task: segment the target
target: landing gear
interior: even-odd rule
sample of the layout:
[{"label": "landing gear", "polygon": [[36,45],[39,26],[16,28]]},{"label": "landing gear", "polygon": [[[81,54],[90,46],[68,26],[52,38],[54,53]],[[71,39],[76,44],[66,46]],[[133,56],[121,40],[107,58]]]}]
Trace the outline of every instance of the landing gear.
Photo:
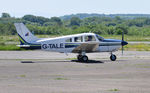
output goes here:
[{"label": "landing gear", "polygon": [[85,55],[78,55],[77,57],[79,62],[80,61],[87,62],[88,61],[88,57]]},{"label": "landing gear", "polygon": [[111,61],[115,61],[117,59],[116,55],[115,55],[111,53],[110,59]]},{"label": "landing gear", "polygon": [[82,61],[82,55],[78,55],[77,57],[78,61]]},{"label": "landing gear", "polygon": [[85,55],[83,56],[82,57],[82,61],[87,62],[88,61],[88,57]]}]

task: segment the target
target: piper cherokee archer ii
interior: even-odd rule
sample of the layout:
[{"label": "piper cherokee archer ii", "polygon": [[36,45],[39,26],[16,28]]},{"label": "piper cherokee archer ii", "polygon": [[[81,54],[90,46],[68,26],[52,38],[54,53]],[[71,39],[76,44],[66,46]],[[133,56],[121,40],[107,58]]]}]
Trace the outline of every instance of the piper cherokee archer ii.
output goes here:
[{"label": "piper cherokee archer ii", "polygon": [[41,50],[57,52],[64,53],[76,53],[78,54],[77,59],[80,61],[84,61],[84,62],[88,61],[88,56],[87,58],[86,53],[101,52],[110,52],[111,55],[110,58],[113,61],[115,61],[117,57],[112,53],[120,49],[121,46],[122,48],[122,54],[123,52],[123,46],[127,45],[129,43],[125,41],[124,40],[124,34],[122,34],[122,40],[110,39],[105,39],[102,37],[96,34],[92,33],[86,33],[71,35],[59,37],[51,38],[38,38],[31,33],[26,26],[22,23],[17,23],[13,24],[15,25],[19,38],[20,42],[20,45],[16,45],[22,48],[29,49],[41,49]]}]

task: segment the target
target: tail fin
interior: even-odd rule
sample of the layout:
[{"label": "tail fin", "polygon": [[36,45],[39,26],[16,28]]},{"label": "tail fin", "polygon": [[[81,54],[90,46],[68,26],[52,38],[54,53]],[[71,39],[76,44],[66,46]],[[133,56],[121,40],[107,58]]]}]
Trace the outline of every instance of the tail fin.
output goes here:
[{"label": "tail fin", "polygon": [[38,38],[33,35],[23,23],[16,23],[13,25],[15,25],[17,32],[18,33],[21,44],[21,45],[25,45],[31,43],[32,43],[38,40]]}]

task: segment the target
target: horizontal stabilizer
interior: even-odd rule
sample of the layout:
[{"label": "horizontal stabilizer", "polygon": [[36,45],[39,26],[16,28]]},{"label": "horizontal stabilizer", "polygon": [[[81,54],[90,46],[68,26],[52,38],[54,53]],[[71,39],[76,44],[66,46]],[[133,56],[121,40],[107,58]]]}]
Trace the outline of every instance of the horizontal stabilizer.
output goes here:
[{"label": "horizontal stabilizer", "polygon": [[17,46],[23,48],[27,48],[31,46],[29,45],[17,45]]}]

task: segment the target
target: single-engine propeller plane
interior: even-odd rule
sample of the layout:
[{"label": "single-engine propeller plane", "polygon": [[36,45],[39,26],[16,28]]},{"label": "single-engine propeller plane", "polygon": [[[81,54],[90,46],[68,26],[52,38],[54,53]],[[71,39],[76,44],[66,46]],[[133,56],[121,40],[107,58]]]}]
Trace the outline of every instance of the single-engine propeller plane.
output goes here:
[{"label": "single-engine propeller plane", "polygon": [[122,54],[123,52],[123,46],[127,45],[129,43],[125,41],[124,40],[124,34],[122,34],[122,40],[110,39],[105,39],[102,37],[96,34],[92,33],[86,33],[71,35],[59,37],[51,38],[38,38],[31,33],[26,26],[22,23],[16,23],[14,24],[15,26],[19,37],[20,43],[20,45],[18,45],[19,47],[27,49],[39,49],[47,51],[59,52],[64,53],[76,53],[78,54],[77,59],[80,61],[84,61],[84,62],[88,61],[88,56],[87,58],[86,53],[103,52],[110,52],[111,55],[110,58],[113,61],[115,61],[117,57],[112,53],[120,49],[121,46],[122,48]]}]

